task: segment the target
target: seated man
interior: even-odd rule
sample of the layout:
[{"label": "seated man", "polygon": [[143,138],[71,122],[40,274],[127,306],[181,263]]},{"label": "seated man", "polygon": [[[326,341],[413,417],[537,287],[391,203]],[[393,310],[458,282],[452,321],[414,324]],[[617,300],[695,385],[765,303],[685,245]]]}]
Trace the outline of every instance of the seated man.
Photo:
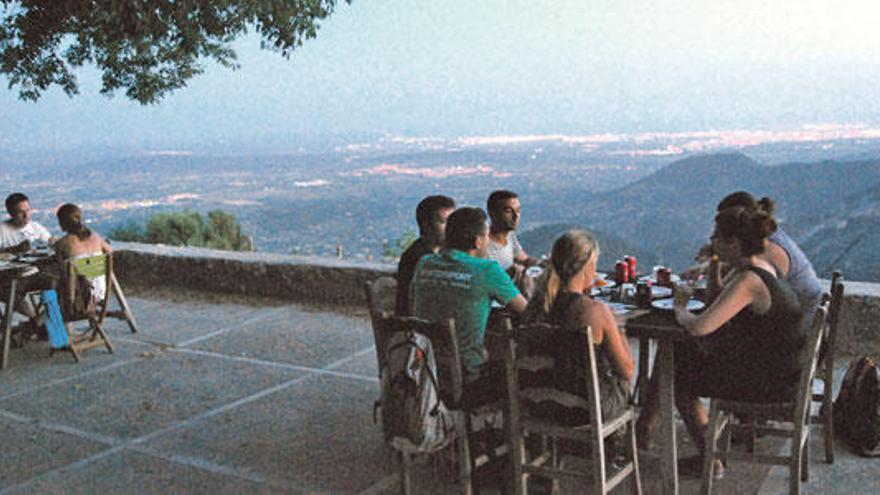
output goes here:
[{"label": "seated man", "polygon": [[37,222],[31,220],[31,209],[28,197],[22,193],[13,193],[6,198],[5,205],[10,218],[0,224],[0,253],[20,253],[29,251],[32,243],[39,241],[52,244],[54,239],[46,228]]},{"label": "seated man", "polygon": [[538,264],[539,260],[531,257],[526,253],[520,244],[515,232],[520,219],[521,205],[516,193],[506,190],[498,190],[491,193],[487,201],[487,208],[491,223],[489,237],[488,258],[497,261],[515,282],[519,288],[529,294],[533,291],[529,278],[524,276],[524,268]]},{"label": "seated man", "polygon": [[[31,220],[31,209],[28,197],[22,193],[17,192],[9,195],[6,199],[5,205],[10,218],[0,224],[0,253],[22,253],[30,250],[32,243],[39,242],[54,244],[55,240],[46,228],[37,222]],[[45,330],[42,317],[27,298],[21,298],[15,307],[16,311],[26,316],[36,324],[36,328],[32,328],[39,336],[45,337]],[[26,292],[50,288],[52,284],[50,279],[44,275],[36,274],[19,279],[18,295]],[[0,299],[4,304],[8,302],[9,292],[9,286],[0,283]]]},{"label": "seated man", "polygon": [[411,315],[409,300],[410,292],[410,285],[417,263],[424,255],[438,252],[445,239],[446,221],[455,208],[455,203],[453,199],[442,195],[434,195],[424,198],[418,205],[416,211],[416,217],[419,228],[420,236],[402,255],[398,264],[396,304],[395,313],[400,316],[407,316]]},{"label": "seated man", "polygon": [[491,303],[494,299],[519,314],[525,310],[527,303],[497,262],[486,259],[489,239],[485,213],[480,208],[460,208],[451,214],[447,223],[445,244],[441,253],[425,255],[417,266],[411,286],[413,314],[430,322],[454,319],[460,356],[465,372],[464,402],[470,406],[476,406],[500,398],[503,391],[504,366],[500,361],[488,361],[484,341]]}]

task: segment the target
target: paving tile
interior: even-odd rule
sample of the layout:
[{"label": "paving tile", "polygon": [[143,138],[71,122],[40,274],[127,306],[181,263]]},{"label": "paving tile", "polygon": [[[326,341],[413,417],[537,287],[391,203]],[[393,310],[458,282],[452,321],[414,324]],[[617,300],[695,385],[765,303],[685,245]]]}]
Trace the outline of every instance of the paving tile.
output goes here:
[{"label": "paving tile", "polygon": [[224,354],[311,367],[323,367],[347,358],[372,345],[372,333],[367,319],[355,317],[305,311],[296,307],[281,308],[270,317],[227,333],[193,344],[191,348]]},{"label": "paving tile", "polygon": [[71,434],[47,430],[34,425],[11,420],[3,416],[0,408],[0,491],[28,479],[107,449],[107,445]]},{"label": "paving tile", "polygon": [[146,494],[169,493],[200,493],[223,494],[279,493],[278,488],[269,487],[262,483],[165,460],[160,458],[128,450],[123,450],[70,470],[53,473],[18,487],[10,492],[16,494],[34,493],[71,495],[75,494],[116,493]]},{"label": "paving tile", "polygon": [[188,355],[177,353],[167,353],[90,376],[83,380],[65,383],[36,392],[19,395],[0,403],[0,407],[11,412],[36,419],[72,425],[80,429],[119,438],[134,438],[266,389],[300,375],[297,371],[238,362],[220,358]]},{"label": "paving tile", "polygon": [[103,347],[92,348],[83,352],[79,363],[75,362],[70,352],[60,352],[50,356],[49,346],[47,342],[27,342],[24,347],[10,350],[10,361],[8,367],[0,373],[0,405],[4,397],[13,394],[17,394],[55,381],[73,377],[85,373],[90,373],[110,366],[123,365],[150,350],[151,346],[139,343],[134,343],[114,339],[111,335],[110,339],[114,347],[114,353],[110,353]]},{"label": "paving tile", "polygon": [[378,379],[378,363],[375,348],[371,348],[368,352],[364,352],[340,364],[334,368],[337,371],[346,372],[361,375],[367,377]]},{"label": "paving tile", "polygon": [[372,423],[372,406],[376,391],[374,383],[327,376],[309,378],[287,389],[211,418],[192,427],[159,436],[147,443],[147,447],[164,452],[198,456],[212,463],[255,471],[271,478],[289,480],[311,492],[332,493],[351,493],[363,490],[392,473],[395,467],[383,445],[380,428]]},{"label": "paving tile", "polygon": [[192,339],[200,337],[225,328],[234,328],[251,319],[256,318],[265,313],[271,312],[274,308],[261,308],[242,305],[193,302],[147,301],[135,299],[130,301],[140,332],[132,334],[126,322],[115,319],[109,319],[107,325],[111,336],[123,336],[127,338],[148,342],[155,342],[170,345],[178,345]]}]

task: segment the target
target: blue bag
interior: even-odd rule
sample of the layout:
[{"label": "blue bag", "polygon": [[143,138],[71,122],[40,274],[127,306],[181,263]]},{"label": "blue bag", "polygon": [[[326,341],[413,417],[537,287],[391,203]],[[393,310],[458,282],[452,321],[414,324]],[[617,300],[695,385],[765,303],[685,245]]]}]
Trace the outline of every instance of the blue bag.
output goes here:
[{"label": "blue bag", "polygon": [[69,337],[63,319],[56,291],[54,290],[44,290],[41,294],[46,308],[46,313],[45,324],[47,328],[49,337],[49,342],[52,349],[60,349],[70,347]]}]

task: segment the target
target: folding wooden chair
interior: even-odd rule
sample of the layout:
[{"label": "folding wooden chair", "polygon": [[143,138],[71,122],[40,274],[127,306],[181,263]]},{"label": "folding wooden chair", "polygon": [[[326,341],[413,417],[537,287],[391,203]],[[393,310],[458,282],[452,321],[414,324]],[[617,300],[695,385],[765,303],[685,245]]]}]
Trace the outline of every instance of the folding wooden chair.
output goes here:
[{"label": "folding wooden chair", "polygon": [[[424,335],[431,340],[437,368],[438,390],[440,398],[453,418],[451,435],[457,447],[458,480],[463,494],[468,495],[474,493],[473,478],[474,470],[488,463],[494,458],[504,455],[508,452],[507,445],[494,446],[489,451],[473,455],[470,437],[475,422],[491,422],[503,408],[503,402],[484,405],[473,409],[464,404],[464,373],[460,358],[453,320],[437,323],[432,323],[413,317],[397,317],[388,312],[381,312],[374,327],[385,333],[379,340],[387,341],[390,335],[397,332],[415,331]],[[412,493],[412,455],[401,451],[401,484],[402,492],[407,494]],[[511,424],[506,416],[503,420],[505,425]]]},{"label": "folding wooden chair", "polygon": [[842,275],[839,271],[835,271],[832,276],[831,285],[831,297],[827,320],[826,329],[823,334],[821,347],[823,352],[820,360],[819,369],[816,374],[816,379],[822,382],[822,392],[812,392],[812,401],[821,403],[819,415],[811,417],[811,423],[823,425],[826,463],[834,463],[834,445],[832,396],[834,379],[835,351],[840,313],[842,305],[844,292],[844,285],[842,281]]},{"label": "folding wooden chair", "polygon": [[[510,339],[505,349],[505,359],[509,407],[511,455],[515,494],[527,493],[529,476],[539,476],[553,479],[553,492],[558,490],[558,479],[573,477],[590,480],[590,492],[605,495],[629,476],[633,477],[630,487],[632,493],[641,494],[641,486],[634,428],[635,424],[635,410],[630,404],[618,417],[606,418],[602,416],[595,351],[590,328],[569,329],[545,323],[534,323],[517,326],[514,331],[508,320]],[[551,351],[537,349],[535,336],[552,335],[554,340],[564,338],[573,352],[584,352],[586,388],[582,394],[575,395],[544,384],[521,384],[518,375],[526,370],[533,372],[553,369],[556,358]],[[575,426],[552,417],[536,416],[531,410],[535,404],[547,402],[588,411],[589,423]],[[587,471],[567,469],[556,450],[559,440],[573,442],[590,449],[591,469]],[[613,433],[626,430],[625,452],[627,459],[617,472],[609,477],[606,463],[605,442]],[[530,459],[524,444],[527,435],[539,435],[542,440],[542,452]]]},{"label": "folding wooden chair", "polygon": [[[709,423],[706,435],[706,450],[701,493],[708,495],[712,490],[714,460],[742,460],[757,463],[789,466],[790,494],[795,495],[800,493],[801,482],[809,481],[809,425],[811,398],[811,384],[816,372],[820,346],[828,312],[830,295],[826,294],[813,319],[807,342],[803,354],[803,364],[795,397],[792,401],[770,402],[745,402],[714,398],[710,401]],[[758,454],[754,452],[738,452],[730,450],[730,437],[732,428],[748,428],[753,437],[756,432],[791,438],[791,448],[788,456]],[[732,414],[750,418],[749,425],[734,424],[729,420]],[[757,426],[757,421],[774,420],[784,422],[780,427]],[[717,444],[721,433],[725,431],[724,449],[719,451]]]},{"label": "folding wooden chair", "polygon": [[[82,350],[104,345],[110,353],[114,352],[113,347],[101,324],[108,313],[110,295],[114,285],[112,256],[108,254],[102,254],[89,257],[65,260],[65,267],[62,273],[60,303],[64,327],[68,337],[69,345],[66,349],[71,351],[76,362],[80,361]],[[97,303],[94,308],[83,309],[81,304],[77,304],[77,298],[82,298],[83,290],[81,284],[101,278],[103,276],[106,286],[104,300]],[[73,324],[82,321],[87,321],[89,325],[88,329],[81,333],[75,333]]]},{"label": "folding wooden chair", "polygon": [[[99,322],[102,323],[106,317],[110,317],[125,321],[128,325],[131,333],[138,333],[139,329],[132,312],[120,285],[117,280],[115,274],[111,272],[108,281],[108,287],[105,300],[108,304],[112,295],[117,301],[119,309],[113,310],[108,310],[101,315]],[[111,287],[110,281],[112,281],[112,292]]]}]

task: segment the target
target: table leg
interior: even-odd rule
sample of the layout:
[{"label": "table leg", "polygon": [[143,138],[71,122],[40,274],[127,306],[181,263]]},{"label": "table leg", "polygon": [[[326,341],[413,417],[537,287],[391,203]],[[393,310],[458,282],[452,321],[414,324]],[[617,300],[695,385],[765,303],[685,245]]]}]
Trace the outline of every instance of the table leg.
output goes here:
[{"label": "table leg", "polygon": [[662,493],[675,495],[679,493],[677,465],[677,450],[674,406],[674,343],[665,339],[661,339],[658,344],[656,359],[659,366],[657,370],[659,383],[659,401],[660,425],[658,430],[661,449],[660,462]]},{"label": "table leg", "polygon": [[11,338],[11,327],[13,316],[16,297],[17,279],[13,278],[10,284],[9,294],[9,298],[6,305],[6,310],[2,320],[3,337],[2,342],[2,354],[0,354],[0,370],[5,369],[8,363]]},{"label": "table leg", "polygon": [[646,397],[648,393],[649,381],[650,351],[650,339],[642,336],[639,340],[639,356],[638,375],[636,384],[636,388],[638,392],[637,399],[638,406],[644,406],[646,401]]}]

